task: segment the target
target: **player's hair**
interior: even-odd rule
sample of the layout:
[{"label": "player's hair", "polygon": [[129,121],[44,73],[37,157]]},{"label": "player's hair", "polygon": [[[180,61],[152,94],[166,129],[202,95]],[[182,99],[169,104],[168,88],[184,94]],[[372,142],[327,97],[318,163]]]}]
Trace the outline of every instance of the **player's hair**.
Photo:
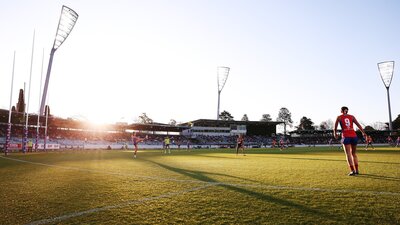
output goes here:
[{"label": "player's hair", "polygon": [[348,111],[348,107],[344,106],[342,107],[341,108],[341,112],[347,113]]}]

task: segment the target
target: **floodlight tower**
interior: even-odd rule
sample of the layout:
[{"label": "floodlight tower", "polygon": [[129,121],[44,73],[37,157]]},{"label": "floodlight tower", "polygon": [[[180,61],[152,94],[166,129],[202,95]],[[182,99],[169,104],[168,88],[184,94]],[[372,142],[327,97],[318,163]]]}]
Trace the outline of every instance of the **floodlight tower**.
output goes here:
[{"label": "floodlight tower", "polygon": [[229,75],[230,68],[228,67],[220,66],[218,67],[217,68],[217,75],[218,93],[218,101],[217,116],[217,120],[219,120],[220,108],[220,95],[223,88],[224,87]]},{"label": "floodlight tower", "polygon": [[389,114],[389,131],[391,132],[393,127],[392,126],[391,110],[390,103],[389,88],[393,77],[394,67],[394,61],[384,61],[386,62],[382,62],[378,63],[378,69],[380,73],[380,75],[385,86],[387,91],[388,106]]},{"label": "floodlight tower", "polygon": [[43,115],[45,105],[48,86],[51,70],[54,55],[55,51],[59,48],[66,39],[72,30],[76,23],[78,18],[78,14],[75,11],[68,7],[63,5],[62,8],[60,17],[58,25],[55,39],[50,53],[50,57],[47,71],[45,83],[42,98],[40,109],[40,114]]}]

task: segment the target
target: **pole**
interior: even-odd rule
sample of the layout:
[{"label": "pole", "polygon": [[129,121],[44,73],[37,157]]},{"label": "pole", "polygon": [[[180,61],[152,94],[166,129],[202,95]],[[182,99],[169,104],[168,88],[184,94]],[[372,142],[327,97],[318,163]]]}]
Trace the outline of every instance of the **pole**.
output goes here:
[{"label": "pole", "polygon": [[[35,151],[38,151],[39,138],[40,126],[40,109],[41,108],[39,108],[37,118],[37,122],[36,137],[35,147]],[[44,59],[44,49],[43,47],[42,54],[42,58],[41,75],[40,81],[39,98],[39,106],[40,107],[40,103],[41,97],[40,99],[42,84],[43,71]]]},{"label": "pole", "polygon": [[54,54],[56,50],[55,48],[52,48],[50,55],[50,57],[47,71],[45,83],[43,92],[41,104],[40,109],[40,113],[42,116],[45,108],[47,92],[49,81],[52,65]]},{"label": "pole", "polygon": [[385,88],[387,89],[387,95],[388,103],[389,119],[389,131],[392,132],[392,127],[393,129],[392,124],[391,109],[390,100],[389,91],[389,87]]},{"label": "pole", "polygon": [[44,151],[47,151],[46,145],[47,143],[47,134],[48,128],[47,130],[48,126],[47,128],[48,124],[48,109],[46,106],[45,112],[46,116],[45,123],[45,130],[44,145]]},{"label": "pole", "polygon": [[224,87],[228,77],[230,69],[229,67],[228,67],[221,66],[217,67],[217,76],[218,94],[218,101],[217,116],[217,120],[219,120],[220,112],[220,95]]},{"label": "pole", "polygon": [[393,77],[394,67],[395,62],[393,61],[386,61],[384,62],[378,63],[378,69],[383,82],[385,87],[387,91],[388,106],[389,116],[389,130],[391,136],[391,134],[393,129],[392,124],[391,112],[390,99],[389,90],[391,82]]},{"label": "pole", "polygon": [[29,112],[30,95],[31,87],[32,70],[33,64],[34,49],[35,37],[35,29],[34,31],[33,37],[32,50],[31,58],[30,73],[29,82],[28,97],[27,101],[26,116],[25,133],[25,135],[23,145],[23,152],[25,153],[27,149],[26,148],[28,136],[28,130]]},{"label": "pole", "polygon": [[9,146],[11,135],[11,124],[12,106],[12,99],[13,87],[14,77],[15,61],[15,57],[16,53],[14,50],[13,65],[12,72],[11,89],[10,95],[9,112],[8,125],[7,129],[7,133],[5,147],[5,152],[4,150],[5,155],[8,155]]},{"label": "pole", "polygon": [[218,100],[217,115],[217,120],[219,120],[220,110],[220,93],[222,92],[218,91]]}]

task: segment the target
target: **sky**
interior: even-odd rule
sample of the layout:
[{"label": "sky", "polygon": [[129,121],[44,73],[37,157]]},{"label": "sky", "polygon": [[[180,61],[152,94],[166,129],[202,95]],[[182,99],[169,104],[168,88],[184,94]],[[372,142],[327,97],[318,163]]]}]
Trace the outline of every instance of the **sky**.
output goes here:
[{"label": "sky", "polygon": [[[52,114],[59,117],[82,119],[98,123],[133,122],[144,112],[156,122],[169,123],[172,118],[180,123],[200,119],[216,119],[218,94],[217,79],[217,66],[230,66],[230,73],[221,95],[220,111],[226,110],[238,121],[246,114],[251,121],[259,121],[263,114],[270,114],[275,121],[282,106],[291,112],[294,127],[298,125],[302,117],[310,118],[317,127],[322,121],[333,120],[340,114],[340,106],[348,106],[350,111],[364,126],[389,121],[387,93],[379,74],[377,63],[384,61],[394,61],[400,64],[400,1],[394,0],[235,0],[119,0],[112,1],[72,0],[16,0],[0,2],[0,108],[9,110],[14,50],[16,54],[12,103],[16,105],[19,90],[25,87],[30,113],[38,113],[40,99],[41,75],[45,76],[50,52],[55,36],[62,5],[70,7],[80,15],[70,35],[55,53],[48,90],[48,102]],[[390,91],[391,107],[393,121],[400,113],[400,74],[396,63]],[[32,70],[30,74],[33,37],[35,31],[35,37]]]}]

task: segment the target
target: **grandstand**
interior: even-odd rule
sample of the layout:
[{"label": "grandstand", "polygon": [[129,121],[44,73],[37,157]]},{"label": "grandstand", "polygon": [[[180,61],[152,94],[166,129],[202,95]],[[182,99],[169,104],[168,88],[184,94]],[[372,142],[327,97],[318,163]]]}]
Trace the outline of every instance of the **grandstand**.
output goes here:
[{"label": "grandstand", "polygon": [[[135,131],[140,138],[148,137],[141,145],[142,149],[150,148],[148,149],[162,148],[165,136],[171,137],[171,148],[230,148],[234,147],[237,134],[246,134],[245,144],[249,147],[269,147],[273,140],[281,139],[276,132],[276,126],[282,123],[273,121],[244,121],[222,120],[199,119],[175,125],[159,123],[151,123],[147,124],[137,123],[128,124],[128,123],[105,124],[101,126],[95,126],[89,122],[69,118],[65,119],[53,116],[49,116],[47,129],[48,135],[46,141],[46,149],[130,149],[134,147],[131,144],[131,134]],[[339,144],[339,140],[333,140],[332,130],[307,130],[303,131],[292,131],[285,137],[286,141],[292,145],[307,145],[305,146],[318,145]],[[21,149],[23,136],[24,121],[24,117],[23,113],[13,112],[11,122],[12,122],[11,145],[14,151]],[[0,148],[3,150],[6,138],[8,119],[8,110],[0,109]],[[35,144],[36,133],[37,115],[31,115],[28,126],[28,139]],[[388,135],[388,131],[371,131],[367,132],[373,137],[375,143],[385,143]],[[39,149],[44,149],[45,129],[45,117],[41,116],[40,121]]]},{"label": "grandstand", "polygon": [[276,133],[276,125],[277,125],[283,122],[275,122],[271,121],[267,122],[259,121],[242,121],[222,120],[218,120],[198,119],[200,120],[191,121],[180,125],[184,127],[189,127],[189,129],[183,131],[183,135],[187,136],[196,137],[197,135],[216,136],[229,136],[236,135],[242,133],[250,136],[259,135],[270,137]]},{"label": "grandstand", "polygon": [[[246,134],[248,138],[246,141],[248,145],[265,145],[269,142],[271,137],[275,135],[277,122],[243,121],[232,121],[200,119],[176,125],[157,123],[143,124],[139,123],[127,124],[123,123],[107,124],[100,126],[95,126],[88,122],[69,118],[65,119],[53,116],[49,116],[48,121],[48,132],[47,143],[53,147],[65,149],[109,148],[113,149],[130,148],[130,137],[132,132],[136,132],[141,137],[148,137],[142,145],[142,148],[161,148],[163,145],[163,140],[165,136],[170,136],[172,140],[172,147],[189,147],[188,143],[198,148],[207,147],[232,147],[235,142],[235,136],[240,133]],[[16,149],[20,148],[20,143],[23,137],[24,117],[23,113],[12,112],[12,137],[11,142]],[[3,149],[6,134],[8,117],[8,110],[0,109],[0,145]],[[29,132],[28,139],[34,142],[36,134],[37,115],[31,115],[29,122]],[[39,144],[43,145],[45,127],[44,126],[45,117],[40,116],[40,139]]]}]

